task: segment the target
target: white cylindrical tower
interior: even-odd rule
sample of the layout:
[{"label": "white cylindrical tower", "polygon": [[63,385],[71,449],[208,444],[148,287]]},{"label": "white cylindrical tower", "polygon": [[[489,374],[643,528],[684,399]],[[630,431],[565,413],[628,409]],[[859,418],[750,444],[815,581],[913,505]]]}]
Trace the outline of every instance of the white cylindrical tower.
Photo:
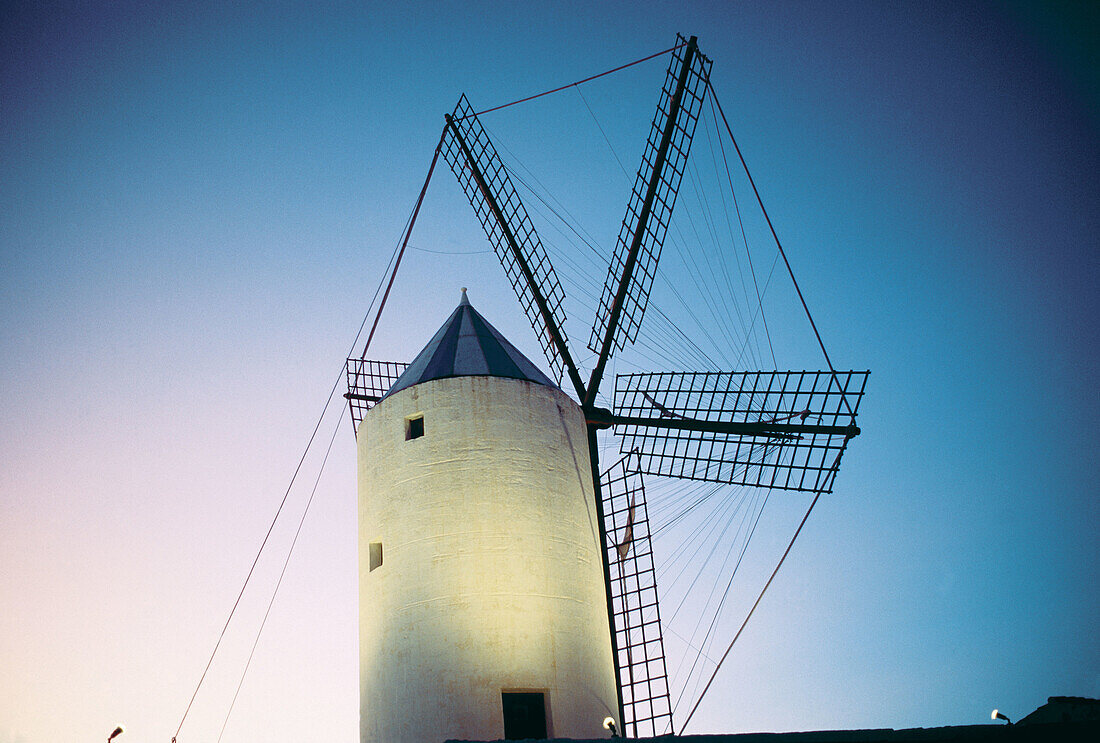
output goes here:
[{"label": "white cylindrical tower", "polygon": [[463,302],[381,401],[365,415],[358,431],[360,575],[360,735],[362,743],[436,743],[448,739],[496,740],[507,737],[603,737],[602,720],[616,711],[616,694],[596,510],[584,418],[579,407],[474,311],[463,295]]}]

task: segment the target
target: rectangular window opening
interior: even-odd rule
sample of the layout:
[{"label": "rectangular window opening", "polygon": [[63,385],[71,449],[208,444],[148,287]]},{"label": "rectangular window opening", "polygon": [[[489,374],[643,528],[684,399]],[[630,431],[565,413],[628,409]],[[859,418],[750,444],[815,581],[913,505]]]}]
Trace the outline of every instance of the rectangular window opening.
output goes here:
[{"label": "rectangular window opening", "polygon": [[382,565],[383,557],[381,541],[369,543],[369,571],[373,571]]},{"label": "rectangular window opening", "polygon": [[502,702],[504,725],[504,736],[505,740],[546,739],[548,730],[546,710],[545,692],[512,692],[502,691]]},{"label": "rectangular window opening", "polygon": [[406,440],[410,440],[422,437],[424,434],[424,427],[423,414],[406,418],[405,425],[405,436]]}]

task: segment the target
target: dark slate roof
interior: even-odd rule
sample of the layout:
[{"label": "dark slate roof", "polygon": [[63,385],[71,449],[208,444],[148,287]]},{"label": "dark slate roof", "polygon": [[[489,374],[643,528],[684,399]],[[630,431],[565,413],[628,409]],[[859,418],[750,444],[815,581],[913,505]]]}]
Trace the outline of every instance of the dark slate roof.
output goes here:
[{"label": "dark slate roof", "polygon": [[415,358],[383,397],[420,383],[435,379],[464,376],[492,376],[519,379],[557,388],[556,384],[547,377],[478,313],[469,302],[464,288],[459,305],[422,351]]}]

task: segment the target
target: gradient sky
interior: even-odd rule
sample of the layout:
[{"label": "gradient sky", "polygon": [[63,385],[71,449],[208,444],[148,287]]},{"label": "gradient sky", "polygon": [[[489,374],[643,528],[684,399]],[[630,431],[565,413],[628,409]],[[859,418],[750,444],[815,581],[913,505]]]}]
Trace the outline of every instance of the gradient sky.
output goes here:
[{"label": "gradient sky", "polygon": [[[993,706],[1020,717],[1055,695],[1100,696],[1100,577],[1096,361],[1100,337],[1100,156],[1095,11],[981,3],[386,3],[277,3],[262,9],[229,3],[58,3],[6,4],[0,20],[0,743],[98,740],[124,721],[127,740],[170,740],[374,292],[420,186],[445,114],[464,91],[480,109],[563,84],[671,46],[676,32],[698,35],[716,87],[837,366],[873,370],[860,424],[833,495],[823,498],[688,732],[927,726],[986,722]],[[345,419],[224,739],[357,741],[356,507],[353,436]],[[440,167],[370,357],[409,360],[450,312],[463,285],[480,311],[539,364],[541,354],[451,175]],[[569,191],[610,248],[626,198],[588,170],[604,143],[572,96],[484,117],[554,189]],[[264,560],[178,740],[216,740],[324,448],[312,453]],[[665,65],[662,59],[583,89],[631,170],[635,166]]]}]

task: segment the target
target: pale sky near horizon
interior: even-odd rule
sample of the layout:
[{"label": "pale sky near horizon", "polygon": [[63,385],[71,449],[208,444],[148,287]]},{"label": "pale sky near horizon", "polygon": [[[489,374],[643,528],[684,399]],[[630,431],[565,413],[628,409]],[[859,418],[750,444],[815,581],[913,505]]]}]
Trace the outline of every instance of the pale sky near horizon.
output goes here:
[{"label": "pale sky near horizon", "polygon": [[[694,34],[713,63],[712,80],[838,367],[872,370],[859,425],[832,495],[823,497],[688,733],[986,723],[994,706],[1016,719],[1056,695],[1100,696],[1100,576],[1096,362],[1100,333],[1100,109],[1093,11],[1084,2],[1048,12],[1026,3],[452,3],[157,3],[9,3],[0,13],[0,730],[0,743],[100,740],[122,721],[127,741],[170,741],[382,275],[423,179],[443,121],[462,91],[481,109],[577,80],[671,46],[677,33]],[[223,740],[358,739],[355,453],[350,427],[344,420]],[[626,197],[592,173],[616,172],[587,104],[633,171],[667,63],[662,58],[583,88],[484,117],[489,129],[571,206],[609,252]],[[451,174],[441,162],[370,356],[409,361],[453,309],[463,285],[480,312],[544,369],[545,361]],[[326,420],[259,570],[178,740],[216,740],[337,414]],[[808,502],[795,495],[774,505],[778,533]],[[579,310],[569,318],[576,348],[587,321]],[[779,366],[821,363],[792,351]],[[793,303],[774,319],[800,321]]]}]

